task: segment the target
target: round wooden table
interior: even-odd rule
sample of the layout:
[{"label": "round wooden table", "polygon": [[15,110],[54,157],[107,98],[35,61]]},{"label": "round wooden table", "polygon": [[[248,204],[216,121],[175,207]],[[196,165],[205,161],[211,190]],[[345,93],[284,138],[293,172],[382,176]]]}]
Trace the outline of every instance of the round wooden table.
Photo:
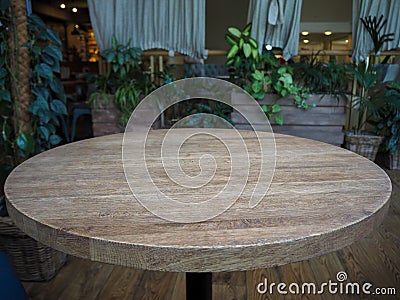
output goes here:
[{"label": "round wooden table", "polygon": [[[29,235],[48,246],[75,256],[101,262],[150,270],[197,273],[245,270],[269,267],[303,260],[342,248],[365,236],[381,223],[388,209],[392,183],[385,172],[372,162],[347,150],[315,141],[284,135],[276,135],[276,169],[269,191],[261,202],[254,208],[249,208],[248,201],[251,190],[244,188],[243,193],[227,211],[210,220],[196,223],[176,223],[159,218],[144,208],[134,197],[126,181],[121,154],[123,134],[118,134],[81,141],[58,147],[29,159],[17,167],[8,178],[5,187],[9,213],[16,225]],[[221,182],[226,181],[229,168],[223,167],[206,186],[185,191],[173,188],[174,184],[163,170],[163,164],[157,159],[148,159],[148,171],[159,188],[165,192],[179,195],[183,199],[195,199],[197,195],[210,193],[221,188]],[[199,169],[199,162],[191,157],[192,153],[211,153],[218,162],[229,162],[229,153],[217,139],[204,134],[180,149],[182,157],[190,158],[183,163],[183,170],[189,173]],[[147,147],[156,156],[165,130],[150,131]],[[254,135],[247,131],[242,131],[249,149],[253,146]],[[226,139],[234,138],[229,129],[222,132]],[[194,129],[175,129],[185,135]],[[248,183],[254,182],[253,173],[249,173]],[[256,151],[249,156],[257,157]]]}]

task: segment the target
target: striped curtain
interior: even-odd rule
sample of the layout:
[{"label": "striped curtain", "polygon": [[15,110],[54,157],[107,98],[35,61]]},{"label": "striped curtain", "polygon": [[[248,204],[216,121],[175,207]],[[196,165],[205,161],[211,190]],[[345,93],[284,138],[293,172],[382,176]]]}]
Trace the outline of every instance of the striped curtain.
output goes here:
[{"label": "striped curtain", "polygon": [[387,17],[387,22],[382,33],[386,34],[389,33],[394,33],[394,40],[390,42],[385,43],[382,50],[388,50],[395,49],[400,47],[400,0],[353,0],[353,51],[352,56],[354,61],[364,61],[369,55],[369,54],[373,49],[373,44],[371,39],[360,19],[366,17],[370,16],[379,18],[383,14],[385,19]]},{"label": "striped curtain", "polygon": [[89,12],[93,28],[100,51],[111,47],[111,39],[114,34],[119,43],[125,44],[131,38],[131,46],[139,47],[143,50],[158,48],[181,53],[196,58],[203,58],[206,56],[205,43],[205,0],[165,0],[161,1],[155,0],[88,0]]},{"label": "striped curtain", "polygon": [[265,45],[269,45],[283,49],[283,56],[286,61],[298,53],[300,22],[302,0],[250,0],[249,4],[248,17],[247,21],[252,23],[252,37],[256,39],[259,45],[259,50],[260,52]]}]

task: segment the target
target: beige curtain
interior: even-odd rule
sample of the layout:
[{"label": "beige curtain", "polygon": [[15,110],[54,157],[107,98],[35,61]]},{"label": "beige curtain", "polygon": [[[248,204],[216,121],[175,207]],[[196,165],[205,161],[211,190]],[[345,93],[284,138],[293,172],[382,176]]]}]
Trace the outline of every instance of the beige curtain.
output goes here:
[{"label": "beige curtain", "polygon": [[390,33],[394,33],[394,40],[390,42],[385,43],[382,50],[390,50],[400,47],[400,0],[353,0],[353,52],[352,56],[355,61],[364,61],[373,49],[373,44],[371,39],[360,19],[366,17],[370,16],[379,18],[383,14],[388,21],[382,32],[385,34]]},{"label": "beige curtain", "polygon": [[144,50],[158,48],[179,52],[197,58],[204,58],[206,54],[205,47],[205,0],[164,0],[160,1],[154,0],[88,0],[89,11],[92,24],[98,45],[101,51],[110,47],[112,35],[115,35],[120,43],[125,43],[131,38],[131,46],[135,46]]},{"label": "beige curtain", "polygon": [[293,56],[297,55],[298,51],[301,8],[302,4],[302,0],[250,0],[247,21],[252,23],[252,37],[256,39],[260,48],[260,52],[265,45],[270,45],[274,47],[282,48],[284,59],[288,60]]}]

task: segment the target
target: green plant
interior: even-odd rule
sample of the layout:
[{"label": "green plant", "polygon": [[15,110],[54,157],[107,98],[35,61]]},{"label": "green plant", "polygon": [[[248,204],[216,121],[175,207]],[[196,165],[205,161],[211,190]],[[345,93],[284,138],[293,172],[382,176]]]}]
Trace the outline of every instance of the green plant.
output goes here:
[{"label": "green plant", "polygon": [[377,124],[377,130],[385,136],[385,149],[393,153],[397,151],[399,143],[400,135],[400,85],[393,81],[388,83],[388,88],[385,94],[385,98],[384,105],[381,107],[380,112],[379,120]]},{"label": "green plant", "polygon": [[0,163],[0,180],[6,177],[11,170],[14,164],[14,157],[15,135],[13,123],[13,100],[11,97],[11,77],[12,73],[10,67],[10,50],[8,46],[9,30],[8,28],[12,22],[8,12],[9,4],[7,5],[1,1],[0,14],[0,89],[0,116],[1,128],[0,145],[1,147],[0,152],[1,156]]},{"label": "green plant", "polygon": [[200,101],[194,101],[192,100],[187,103],[189,103],[186,107],[187,116],[188,115],[203,113],[212,114],[217,116],[223,119],[229,123],[233,125],[233,123],[230,117],[230,114],[232,111],[231,107],[223,103],[212,100],[206,100],[201,99]]},{"label": "green plant", "polygon": [[7,9],[1,11],[1,20],[0,33],[1,39],[0,50],[1,54],[0,63],[0,96],[1,120],[2,132],[0,142],[4,154],[6,158],[4,167],[10,169],[19,161],[18,157],[25,158],[33,154],[41,152],[61,142],[61,138],[56,133],[57,127],[60,126],[59,118],[67,113],[65,105],[65,96],[63,88],[55,73],[59,72],[62,56],[60,48],[61,42],[56,33],[47,27],[39,17],[32,15],[28,18],[28,30],[31,42],[23,46],[29,49],[31,65],[31,73],[30,82],[32,98],[29,110],[32,114],[31,126],[30,131],[19,131],[18,120],[14,115],[14,110],[18,103],[18,99],[11,98],[11,81],[16,79],[10,67],[10,61],[8,41],[8,27],[13,25]]},{"label": "green plant", "polygon": [[236,83],[257,100],[263,99],[266,93],[274,93],[279,96],[273,104],[269,105],[263,105],[262,108],[266,115],[269,119],[274,118],[278,124],[283,124],[283,117],[279,114],[281,108],[278,102],[279,98],[289,95],[294,95],[294,101],[297,107],[303,109],[308,109],[311,107],[306,103],[307,95],[305,90],[296,86],[293,80],[293,69],[288,65],[280,65],[272,51],[263,50],[261,54],[259,53],[258,44],[250,35],[251,27],[250,23],[241,31],[235,27],[229,27],[225,39],[231,47],[227,54],[227,66],[235,68]]},{"label": "green plant", "polygon": [[[61,42],[56,33],[47,27],[40,18],[34,15],[29,16],[27,28],[29,36],[29,42],[23,46],[29,50],[30,66],[31,73],[29,79],[31,92],[30,103],[28,110],[30,114],[29,120],[24,120],[28,125],[22,126],[18,113],[20,106],[19,92],[16,86],[18,78],[16,69],[11,66],[11,57],[13,52],[18,53],[19,45],[12,50],[9,45],[10,33],[16,34],[15,20],[11,13],[9,1],[0,1],[0,124],[1,128],[0,143],[0,186],[2,187],[3,180],[16,165],[31,155],[44,151],[60,143],[62,139],[57,134],[57,129],[60,125],[60,118],[67,114],[65,103],[65,96],[63,87],[55,74],[60,71],[60,63],[62,56],[60,48]],[[1,210],[1,214],[6,213]],[[4,204],[0,207],[5,208]]]},{"label": "green plant", "polygon": [[25,45],[29,50],[32,74],[31,75],[31,85],[32,101],[29,110],[33,114],[32,123],[32,135],[35,146],[34,153],[42,152],[51,147],[60,143],[63,139],[56,133],[57,127],[60,127],[60,119],[67,115],[66,103],[66,98],[63,86],[55,74],[60,72],[60,63],[62,60],[62,53],[60,49],[61,41],[56,33],[47,27],[43,21],[37,15],[31,15],[28,19],[28,32],[31,40]]},{"label": "green plant", "polygon": [[374,45],[374,51],[375,55],[379,54],[385,42],[392,41],[393,41],[393,39],[394,33],[382,34],[381,30],[382,31],[384,27],[387,22],[387,18],[385,20],[383,15],[382,14],[379,18],[370,16],[364,18],[360,18],[360,19],[371,38]]},{"label": "green plant", "polygon": [[372,118],[378,117],[379,113],[379,107],[380,107],[378,99],[372,95],[371,91],[377,84],[377,77],[371,66],[366,62],[362,62],[347,66],[349,73],[353,80],[353,90],[352,109],[350,112],[350,119],[356,111],[356,121],[353,125],[352,129],[356,135],[360,134],[362,130],[364,130],[366,123]]},{"label": "green plant", "polygon": [[90,100],[96,107],[99,98],[103,100],[103,104],[109,100],[108,95],[114,95],[113,99],[114,103],[121,113],[119,121],[119,125],[123,128],[127,123],[132,112],[139,103],[141,95],[145,95],[155,89],[155,86],[150,79],[148,75],[142,72],[140,63],[142,52],[140,48],[130,46],[130,40],[126,45],[119,44],[115,36],[112,36],[112,47],[103,51],[101,55],[109,65],[108,72],[104,75],[100,75],[96,80],[97,91],[91,95]]},{"label": "green plant", "polygon": [[228,32],[225,36],[225,39],[231,47],[227,54],[227,60],[226,65],[230,67],[233,66],[235,69],[235,73],[238,77],[238,84],[241,86],[246,86],[251,79],[252,75],[258,68],[260,61],[260,56],[258,50],[258,44],[250,35],[252,25],[250,23],[241,31],[235,27],[229,27]]},{"label": "green plant", "polygon": [[374,44],[374,54],[372,57],[372,61],[371,63],[369,57],[364,61],[347,67],[353,79],[353,90],[352,109],[350,113],[350,119],[354,111],[357,113],[356,123],[352,126],[355,134],[360,134],[365,127],[365,124],[372,119],[373,120],[379,119],[381,103],[379,103],[379,99],[373,95],[378,93],[374,89],[379,86],[378,77],[374,68],[375,57],[381,50],[385,42],[393,40],[391,37],[394,33],[384,34],[380,33],[387,21],[381,16],[378,18],[369,16],[361,20],[369,34]]},{"label": "green plant", "polygon": [[319,51],[315,54],[313,54],[305,59],[305,61],[298,63],[293,63],[292,65],[294,72],[294,79],[297,84],[307,89],[310,93],[319,94],[327,94],[335,96],[339,101],[339,98],[344,98],[349,93],[348,88],[348,82],[349,78],[346,64],[338,64],[334,58],[327,63],[323,63],[318,59]]}]

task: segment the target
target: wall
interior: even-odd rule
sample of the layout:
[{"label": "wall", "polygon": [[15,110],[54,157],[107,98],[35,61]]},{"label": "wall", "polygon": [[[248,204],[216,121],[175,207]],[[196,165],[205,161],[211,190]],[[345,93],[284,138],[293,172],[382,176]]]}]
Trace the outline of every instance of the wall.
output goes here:
[{"label": "wall", "polygon": [[351,22],[352,18],[352,0],[303,0],[302,8],[301,21],[304,22]]},{"label": "wall", "polygon": [[[228,49],[229,47],[224,38],[226,32],[228,27],[233,26],[237,27],[241,29],[246,25],[249,0],[206,0],[206,48],[215,50]],[[224,63],[225,58],[217,57],[212,57],[207,60],[207,63]]]}]

